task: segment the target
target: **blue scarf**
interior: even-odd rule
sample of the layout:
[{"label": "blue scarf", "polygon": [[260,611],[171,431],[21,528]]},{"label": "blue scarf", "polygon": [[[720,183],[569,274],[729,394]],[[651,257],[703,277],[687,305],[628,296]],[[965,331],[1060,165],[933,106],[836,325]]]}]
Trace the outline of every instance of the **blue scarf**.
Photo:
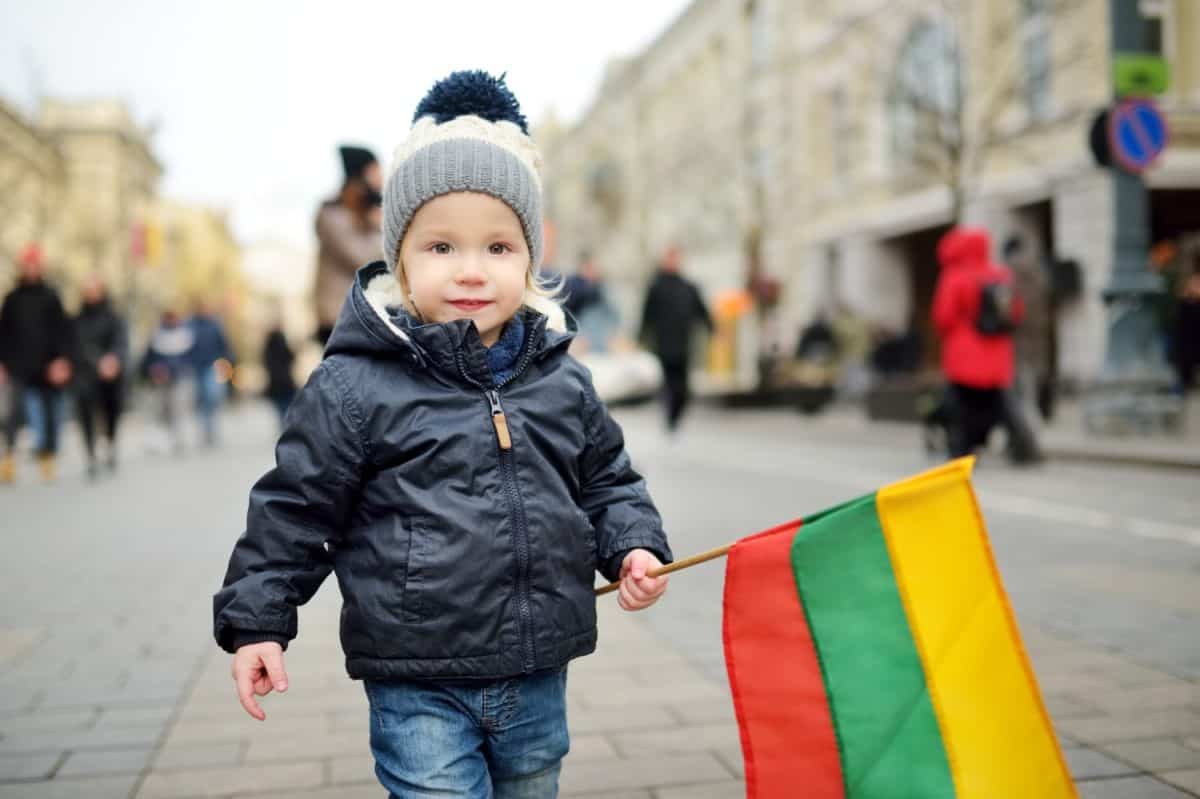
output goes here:
[{"label": "blue scarf", "polygon": [[512,376],[523,348],[525,336],[525,328],[521,313],[519,311],[506,325],[496,343],[487,350],[487,363],[493,375],[494,384],[503,383]]}]

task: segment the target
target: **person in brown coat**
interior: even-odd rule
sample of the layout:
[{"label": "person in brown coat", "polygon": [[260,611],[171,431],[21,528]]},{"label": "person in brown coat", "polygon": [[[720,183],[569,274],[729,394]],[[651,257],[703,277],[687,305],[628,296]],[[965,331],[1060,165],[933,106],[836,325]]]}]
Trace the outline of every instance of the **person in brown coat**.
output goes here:
[{"label": "person in brown coat", "polygon": [[318,259],[315,286],[315,302],[317,322],[317,338],[324,345],[332,330],[358,268],[382,257],[381,223],[381,197],[382,175],[378,161],[370,151],[360,147],[344,146],[339,149],[345,175],[343,186],[336,197],[322,204],[318,211],[315,224],[318,241]]}]

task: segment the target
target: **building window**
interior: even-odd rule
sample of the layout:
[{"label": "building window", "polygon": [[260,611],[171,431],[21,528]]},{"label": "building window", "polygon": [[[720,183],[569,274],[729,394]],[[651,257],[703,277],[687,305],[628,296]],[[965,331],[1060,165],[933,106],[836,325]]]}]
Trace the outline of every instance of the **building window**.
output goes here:
[{"label": "building window", "polygon": [[850,115],[846,90],[842,85],[831,90],[829,98],[830,111],[832,162],[835,177],[845,177],[850,171],[851,165],[850,161],[851,145]]},{"label": "building window", "polygon": [[[1138,9],[1142,18],[1142,51],[1160,56],[1174,68],[1178,67],[1179,41],[1176,32],[1179,21],[1178,11],[1172,0],[1139,0]],[[1169,106],[1181,99],[1176,93],[1176,87],[1172,83],[1160,100]],[[1200,102],[1198,94],[1195,102]]]},{"label": "building window", "polygon": [[1050,35],[1051,25],[1049,0],[1022,0],[1021,42],[1024,74],[1022,83],[1025,105],[1030,119],[1037,121],[1050,117],[1051,107],[1050,81],[1051,75],[1051,46]]},{"label": "building window", "polygon": [[1165,0],[1139,0],[1139,10],[1143,20],[1143,42],[1142,49],[1146,52],[1158,55],[1166,55],[1164,47],[1164,25],[1167,12]]},{"label": "building window", "polygon": [[889,93],[889,118],[891,133],[892,153],[896,163],[911,165],[921,151],[919,145],[931,146],[939,152],[958,143],[963,81],[962,62],[954,35],[946,26],[924,21],[913,28],[900,51]]}]

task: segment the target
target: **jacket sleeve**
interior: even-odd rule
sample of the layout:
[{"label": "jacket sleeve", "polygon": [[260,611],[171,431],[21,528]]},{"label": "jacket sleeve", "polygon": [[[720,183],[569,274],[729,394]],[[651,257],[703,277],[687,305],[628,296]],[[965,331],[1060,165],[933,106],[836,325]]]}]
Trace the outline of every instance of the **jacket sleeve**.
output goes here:
[{"label": "jacket sleeve", "polygon": [[56,292],[52,300],[50,311],[51,315],[50,326],[53,338],[52,349],[54,357],[60,357],[65,358],[73,363],[78,363],[79,355],[76,346],[77,339],[75,322],[66,312]]},{"label": "jacket sleeve", "polygon": [[638,334],[639,340],[647,344],[653,334],[653,330],[658,311],[657,306],[657,297],[656,284],[652,283],[647,292],[643,305]]},{"label": "jacket sleeve", "polygon": [[153,345],[153,338],[139,360],[137,371],[138,376],[144,379],[149,377],[151,369],[161,361]]},{"label": "jacket sleeve", "polygon": [[121,363],[122,370],[127,369],[130,358],[130,349],[128,333],[128,328],[124,319],[119,316],[114,315],[113,320],[109,352],[115,355]]},{"label": "jacket sleeve", "polygon": [[710,312],[699,289],[694,284],[692,287],[697,319],[711,332],[714,328],[714,323]]},{"label": "jacket sleeve", "polygon": [[631,549],[644,548],[654,553],[662,563],[669,563],[673,559],[659,514],[648,493],[644,479],[634,470],[624,444],[622,431],[597,396],[589,379],[586,387],[584,416],[588,441],[581,458],[581,505],[596,532],[598,568],[607,579],[614,580],[619,576],[621,558]]},{"label": "jacket sleeve", "polygon": [[936,285],[931,314],[933,322],[940,334],[944,336],[953,328],[961,312],[960,308],[958,284],[954,275],[943,274]]},{"label": "jacket sleeve", "polygon": [[228,338],[225,333],[224,329],[218,325],[215,330],[219,349],[221,355],[219,356],[232,363],[236,362],[235,354],[229,344]]},{"label": "jacket sleeve", "polygon": [[314,373],[289,410],[283,433],[276,447],[276,466],[260,479],[251,490],[246,530],[235,545],[222,588],[214,595],[214,634],[218,645],[231,652],[244,642],[273,640],[284,645],[297,634],[297,607],[310,599],[333,568],[325,543],[338,541],[357,498],[365,454],[359,433],[361,416],[338,363],[326,359]]},{"label": "jacket sleeve", "polygon": [[10,295],[5,298],[0,310],[0,365],[8,369],[12,358],[11,348],[15,339],[14,333],[10,330],[12,317],[11,308],[12,301]]}]

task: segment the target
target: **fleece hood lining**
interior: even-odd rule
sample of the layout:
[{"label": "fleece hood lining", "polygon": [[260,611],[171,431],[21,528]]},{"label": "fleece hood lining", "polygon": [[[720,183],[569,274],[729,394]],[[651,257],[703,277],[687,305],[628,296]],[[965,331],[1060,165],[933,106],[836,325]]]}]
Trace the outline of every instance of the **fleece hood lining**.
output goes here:
[{"label": "fleece hood lining", "polygon": [[[370,278],[363,290],[364,296],[375,313],[388,328],[403,341],[412,343],[409,335],[393,322],[388,308],[400,309],[404,307],[404,295],[401,287],[393,272],[385,271]],[[547,317],[546,328],[560,332],[566,332],[565,316],[561,308],[553,300],[527,291],[523,301],[524,306]]]}]

